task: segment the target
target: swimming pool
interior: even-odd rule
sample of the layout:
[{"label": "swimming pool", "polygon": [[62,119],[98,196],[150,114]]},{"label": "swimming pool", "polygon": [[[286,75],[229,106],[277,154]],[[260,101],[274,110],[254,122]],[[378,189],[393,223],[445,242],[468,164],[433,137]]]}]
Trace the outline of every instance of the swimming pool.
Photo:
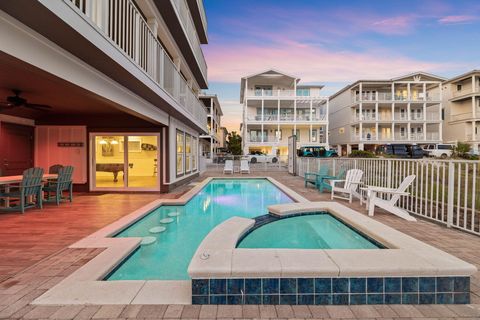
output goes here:
[{"label": "swimming pool", "polygon": [[117,267],[105,280],[188,280],[187,267],[198,246],[206,235],[217,225],[233,216],[252,218],[268,213],[267,207],[274,204],[290,203],[294,201],[266,179],[213,179],[184,206],[162,206],[119,233],[114,237],[143,237],[143,244]]},{"label": "swimming pool", "polygon": [[376,243],[336,218],[326,212],[279,219],[261,226],[252,231],[243,238],[238,244],[237,248],[275,248],[298,249],[376,249],[383,248],[381,245]]}]

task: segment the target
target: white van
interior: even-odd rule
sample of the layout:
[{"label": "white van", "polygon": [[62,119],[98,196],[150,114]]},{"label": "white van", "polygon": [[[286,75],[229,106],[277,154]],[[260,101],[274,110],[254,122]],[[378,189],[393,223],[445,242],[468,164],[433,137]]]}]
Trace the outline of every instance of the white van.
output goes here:
[{"label": "white van", "polygon": [[429,157],[444,158],[450,157],[452,156],[455,145],[453,144],[430,144],[425,146],[424,147],[424,154]]}]

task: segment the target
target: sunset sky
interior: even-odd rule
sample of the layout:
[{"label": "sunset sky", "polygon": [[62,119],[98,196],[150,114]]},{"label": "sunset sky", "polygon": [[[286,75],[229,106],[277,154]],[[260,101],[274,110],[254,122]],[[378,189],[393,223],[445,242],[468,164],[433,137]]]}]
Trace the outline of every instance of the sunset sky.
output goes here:
[{"label": "sunset sky", "polygon": [[303,83],[320,83],[325,85],[324,94],[332,94],[354,80],[369,78],[390,78],[417,71],[424,71],[447,77],[459,74],[480,67],[480,0],[453,0],[449,1],[435,0],[408,1],[402,0],[337,1],[303,0],[290,1],[276,0],[204,0],[208,18],[209,44],[203,47],[207,61],[210,87],[209,92],[218,94],[224,111],[223,124],[230,130],[238,130],[241,119],[241,106],[239,102],[240,77],[270,68],[275,68],[300,77]]}]

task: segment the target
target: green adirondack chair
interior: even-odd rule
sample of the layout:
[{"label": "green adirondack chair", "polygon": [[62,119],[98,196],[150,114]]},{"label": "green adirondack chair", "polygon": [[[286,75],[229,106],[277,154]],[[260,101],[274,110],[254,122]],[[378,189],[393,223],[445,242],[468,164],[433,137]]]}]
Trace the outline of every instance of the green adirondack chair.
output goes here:
[{"label": "green adirondack chair", "polygon": [[318,172],[317,173],[311,172],[304,173],[305,187],[307,187],[309,183],[314,185],[314,186],[318,188],[318,185],[320,181],[320,178],[324,176],[328,176],[329,167],[324,165],[324,166],[321,165]]},{"label": "green adirondack chair", "polygon": [[[73,191],[72,193],[73,184],[72,177],[74,168],[71,166],[67,166],[58,168],[58,175],[57,179],[48,183],[43,189],[45,193],[46,199],[47,202],[54,201],[58,206],[63,198],[63,192],[68,190],[69,194],[68,200],[71,202],[73,201]],[[54,193],[54,198],[52,201],[50,198],[50,193]]]},{"label": "green adirondack chair", "polygon": [[326,191],[331,191],[331,186],[329,180],[341,180],[344,178],[346,171],[344,168],[340,168],[337,175],[335,176],[325,176],[321,177],[318,186],[319,192],[323,192],[324,189],[328,190]]},{"label": "green adirondack chair", "polygon": [[[31,168],[24,171],[22,180],[20,184],[16,185],[8,185],[8,192],[4,191],[5,192],[0,193],[0,197],[8,198],[13,199],[18,199],[19,204],[6,208],[1,208],[0,210],[7,211],[16,211],[20,210],[23,214],[25,211],[25,209],[37,206],[38,208],[42,209],[42,183],[44,171],[42,168]],[[29,202],[30,198],[35,198],[36,202]]]}]

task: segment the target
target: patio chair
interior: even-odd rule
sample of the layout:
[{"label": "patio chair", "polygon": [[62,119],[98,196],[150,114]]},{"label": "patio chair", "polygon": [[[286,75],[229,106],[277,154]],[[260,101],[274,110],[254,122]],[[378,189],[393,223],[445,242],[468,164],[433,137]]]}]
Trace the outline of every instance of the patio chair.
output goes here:
[{"label": "patio chair", "polygon": [[[401,196],[406,196],[410,194],[406,191],[415,179],[417,177],[414,175],[409,175],[402,181],[398,188],[368,187],[367,190],[367,200],[368,212],[369,216],[374,216],[374,210],[375,206],[382,208],[382,209],[408,221],[416,221],[416,219],[410,215],[407,211],[400,208],[396,206]],[[377,195],[380,194],[388,194],[392,196],[389,200],[385,200]]]},{"label": "patio chair", "polygon": [[224,168],[223,173],[226,174],[228,173],[233,174],[234,169],[233,168],[233,160],[227,160],[226,159]]},{"label": "patio chair", "polygon": [[[20,184],[16,185],[7,185],[7,191],[0,193],[0,197],[17,199],[19,200],[19,204],[15,206],[6,208],[2,208],[1,210],[6,211],[13,211],[20,210],[23,214],[26,208],[30,208],[36,206],[41,209],[42,207],[42,181],[44,172],[43,168],[31,168],[24,171],[22,180]],[[36,204],[29,200],[34,197],[36,198]]]},{"label": "patio chair", "polygon": [[304,179],[305,187],[307,187],[309,182],[311,184],[318,188],[320,180],[322,177],[329,176],[328,174],[329,170],[329,167],[325,165],[320,165],[319,171],[316,173],[312,172],[308,172],[304,174]]},{"label": "patio chair", "polygon": [[49,182],[47,186],[43,187],[43,191],[45,192],[46,200],[47,202],[51,201],[50,198],[50,193],[53,193],[55,196],[54,201],[58,206],[63,198],[63,192],[68,190],[69,194],[68,200],[71,202],[73,201],[73,182],[72,177],[74,168],[71,166],[62,167],[58,171],[58,176],[56,180]]},{"label": "patio chair", "polygon": [[[354,196],[360,199],[362,197],[358,191],[359,186],[363,175],[363,171],[359,169],[352,169],[347,171],[345,180],[330,180],[331,190],[331,199],[338,198],[346,200],[349,200],[349,203],[352,203],[353,196]],[[336,184],[339,184],[343,182],[343,186],[338,187]],[[336,193],[341,194],[336,196]],[[347,194],[347,197],[343,196]]]},{"label": "patio chair", "polygon": [[340,169],[337,175],[335,176],[327,176],[319,177],[319,183],[318,188],[320,193],[321,193],[326,189],[327,191],[331,191],[331,186],[329,182],[331,180],[340,180],[344,178],[346,171],[344,168],[340,168]]},{"label": "patio chair", "polygon": [[49,174],[58,174],[59,169],[63,167],[64,166],[60,164],[56,164],[49,167]]},{"label": "patio chair", "polygon": [[240,173],[246,173],[250,174],[250,170],[248,160],[241,160],[240,165]]}]

